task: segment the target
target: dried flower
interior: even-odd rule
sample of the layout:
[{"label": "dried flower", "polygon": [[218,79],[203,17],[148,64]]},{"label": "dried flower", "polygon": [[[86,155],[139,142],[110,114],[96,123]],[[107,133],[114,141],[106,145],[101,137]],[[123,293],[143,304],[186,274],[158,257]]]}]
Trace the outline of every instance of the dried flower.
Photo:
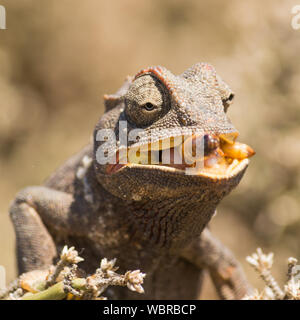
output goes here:
[{"label": "dried flower", "polygon": [[261,248],[257,248],[257,251],[250,256],[246,257],[247,262],[253,266],[258,272],[262,272],[264,270],[270,270],[273,264],[273,259],[274,255],[273,253],[265,254],[263,253]]},{"label": "dried flower", "polygon": [[292,278],[284,287],[284,289],[288,299],[296,300],[300,300],[300,281],[295,280],[295,278]]},{"label": "dried flower", "polygon": [[253,293],[254,294],[248,295],[247,295],[242,299],[245,300],[274,300],[274,294],[272,290],[268,287],[265,287],[263,291],[261,292],[259,292],[256,288]]},{"label": "dried flower", "polygon": [[67,246],[64,246],[63,250],[62,250],[60,258],[61,260],[66,262],[70,264],[76,264],[82,261],[84,261],[84,259],[78,255],[78,251],[73,247],[68,248]]},{"label": "dried flower", "polygon": [[104,258],[101,260],[100,267],[103,272],[113,271],[113,272],[117,270],[118,268],[119,267],[114,267],[116,262],[116,258],[115,258],[111,260],[106,259],[108,258]]},{"label": "dried flower", "polygon": [[247,262],[254,267],[257,272],[258,272],[260,276],[264,281],[267,286],[271,289],[275,297],[275,298],[280,300],[284,298],[284,293],[279,286],[272,275],[270,271],[273,264],[273,253],[265,254],[263,253],[261,248],[257,248],[257,251],[250,256],[246,257]]},{"label": "dried flower", "polygon": [[146,275],[145,273],[140,272],[140,270],[136,270],[131,272],[129,271],[125,274],[125,278],[127,281],[127,286],[130,290],[135,291],[139,293],[144,293],[144,288],[143,290],[142,284]]},{"label": "dried flower", "polygon": [[297,260],[291,256],[288,260],[288,273],[287,271],[288,280],[284,287],[283,292],[271,274],[270,270],[272,266],[273,262],[273,254],[271,253],[267,255],[263,253],[259,247],[256,252],[250,256],[246,258],[248,262],[252,265],[259,274],[266,284],[267,286],[261,294],[256,290],[252,295],[244,297],[244,299],[255,300],[274,300],[276,299],[281,300],[285,299],[296,300],[300,300],[300,281],[296,275],[299,275],[295,271]]}]

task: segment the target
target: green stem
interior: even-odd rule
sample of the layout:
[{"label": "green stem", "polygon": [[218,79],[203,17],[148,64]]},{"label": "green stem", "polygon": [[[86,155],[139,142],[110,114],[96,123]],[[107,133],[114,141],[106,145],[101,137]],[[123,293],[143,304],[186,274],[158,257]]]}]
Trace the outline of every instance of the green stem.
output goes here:
[{"label": "green stem", "polygon": [[63,282],[60,282],[56,284],[43,291],[33,294],[22,297],[22,300],[61,300],[65,298],[67,294],[67,293],[64,292],[64,289]]},{"label": "green stem", "polygon": [[[68,294],[64,291],[64,287],[63,282],[60,282],[56,284],[43,291],[33,294],[28,294],[22,297],[22,300],[60,300],[64,299],[67,295]],[[72,286],[73,288],[78,290],[86,288],[85,287],[86,283],[85,279],[81,278],[77,278],[72,281]]]}]

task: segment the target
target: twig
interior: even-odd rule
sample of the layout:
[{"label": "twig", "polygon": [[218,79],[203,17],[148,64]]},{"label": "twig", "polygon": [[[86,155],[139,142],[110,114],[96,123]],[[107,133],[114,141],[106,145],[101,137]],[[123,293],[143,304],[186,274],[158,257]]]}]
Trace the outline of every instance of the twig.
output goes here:
[{"label": "twig", "polygon": [[64,247],[61,254],[60,259],[54,268],[53,272],[49,276],[46,284],[46,288],[47,288],[53,285],[56,281],[61,272],[63,271],[66,266],[71,266],[69,265],[77,264],[82,261],[84,260],[84,259],[80,257],[74,247],[69,248],[65,245]]},{"label": "twig", "polygon": [[2,299],[41,300],[83,299],[107,299],[101,295],[106,290],[108,286],[122,286],[139,293],[145,293],[142,285],[144,280],[145,274],[138,270],[132,271],[128,271],[123,275],[116,272],[119,267],[115,267],[116,259],[108,260],[105,258],[101,260],[100,266],[93,275],[86,277],[82,277],[82,270],[78,270],[77,264],[84,260],[78,254],[74,247],[68,248],[65,246],[62,251],[60,259],[56,265],[50,267],[49,271],[45,270],[36,270],[23,274],[15,281],[13,286],[2,295]]},{"label": "twig", "polygon": [[253,295],[244,297],[244,299],[255,300],[261,300],[272,299],[283,300],[287,299],[292,300],[300,300],[300,281],[296,277],[294,269],[297,263],[297,259],[293,258],[289,258],[288,261],[287,282],[284,286],[284,290],[281,289],[276,281],[272,275],[270,270],[273,264],[273,253],[264,254],[259,247],[256,252],[246,258],[249,264],[258,272],[260,276],[264,281],[267,287],[260,293],[256,289]]}]

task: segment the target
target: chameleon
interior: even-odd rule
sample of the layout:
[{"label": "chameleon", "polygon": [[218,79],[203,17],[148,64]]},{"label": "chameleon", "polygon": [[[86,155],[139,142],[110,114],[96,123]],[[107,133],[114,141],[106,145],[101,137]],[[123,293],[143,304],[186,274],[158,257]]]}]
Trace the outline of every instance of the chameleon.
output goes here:
[{"label": "chameleon", "polygon": [[[85,270],[94,270],[99,265],[100,257],[117,258],[121,271],[140,269],[146,273],[143,295],[120,288],[112,288],[107,291],[108,299],[199,299],[204,278],[209,275],[221,299],[241,299],[252,290],[241,266],[230,250],[210,232],[209,223],[220,201],[238,185],[248,166],[250,157],[255,153],[251,147],[237,141],[238,132],[226,114],[235,94],[216,72],[213,66],[207,63],[197,63],[178,76],[161,66],[145,68],[133,76],[128,76],[116,94],[104,95],[105,112],[95,126],[92,141],[53,173],[41,186],[29,186],[18,192],[10,207],[10,216],[15,228],[17,260],[19,273],[46,268],[53,264],[64,245],[75,246],[85,260],[82,265]],[[180,154],[182,161],[178,161]]]}]

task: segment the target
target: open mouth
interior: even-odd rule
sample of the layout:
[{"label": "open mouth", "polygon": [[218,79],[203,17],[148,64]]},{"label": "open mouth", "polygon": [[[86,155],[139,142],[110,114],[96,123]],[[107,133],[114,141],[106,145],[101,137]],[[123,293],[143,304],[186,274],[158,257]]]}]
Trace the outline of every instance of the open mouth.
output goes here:
[{"label": "open mouth", "polygon": [[248,165],[248,159],[256,153],[250,146],[236,141],[237,133],[217,135],[207,134],[183,136],[177,136],[136,147],[132,146],[125,150],[117,151],[116,163],[107,166],[107,173],[110,174],[117,172],[127,166],[131,167],[142,166],[149,169],[154,167],[158,169],[173,171],[185,172],[189,174],[218,178],[234,176]]}]

